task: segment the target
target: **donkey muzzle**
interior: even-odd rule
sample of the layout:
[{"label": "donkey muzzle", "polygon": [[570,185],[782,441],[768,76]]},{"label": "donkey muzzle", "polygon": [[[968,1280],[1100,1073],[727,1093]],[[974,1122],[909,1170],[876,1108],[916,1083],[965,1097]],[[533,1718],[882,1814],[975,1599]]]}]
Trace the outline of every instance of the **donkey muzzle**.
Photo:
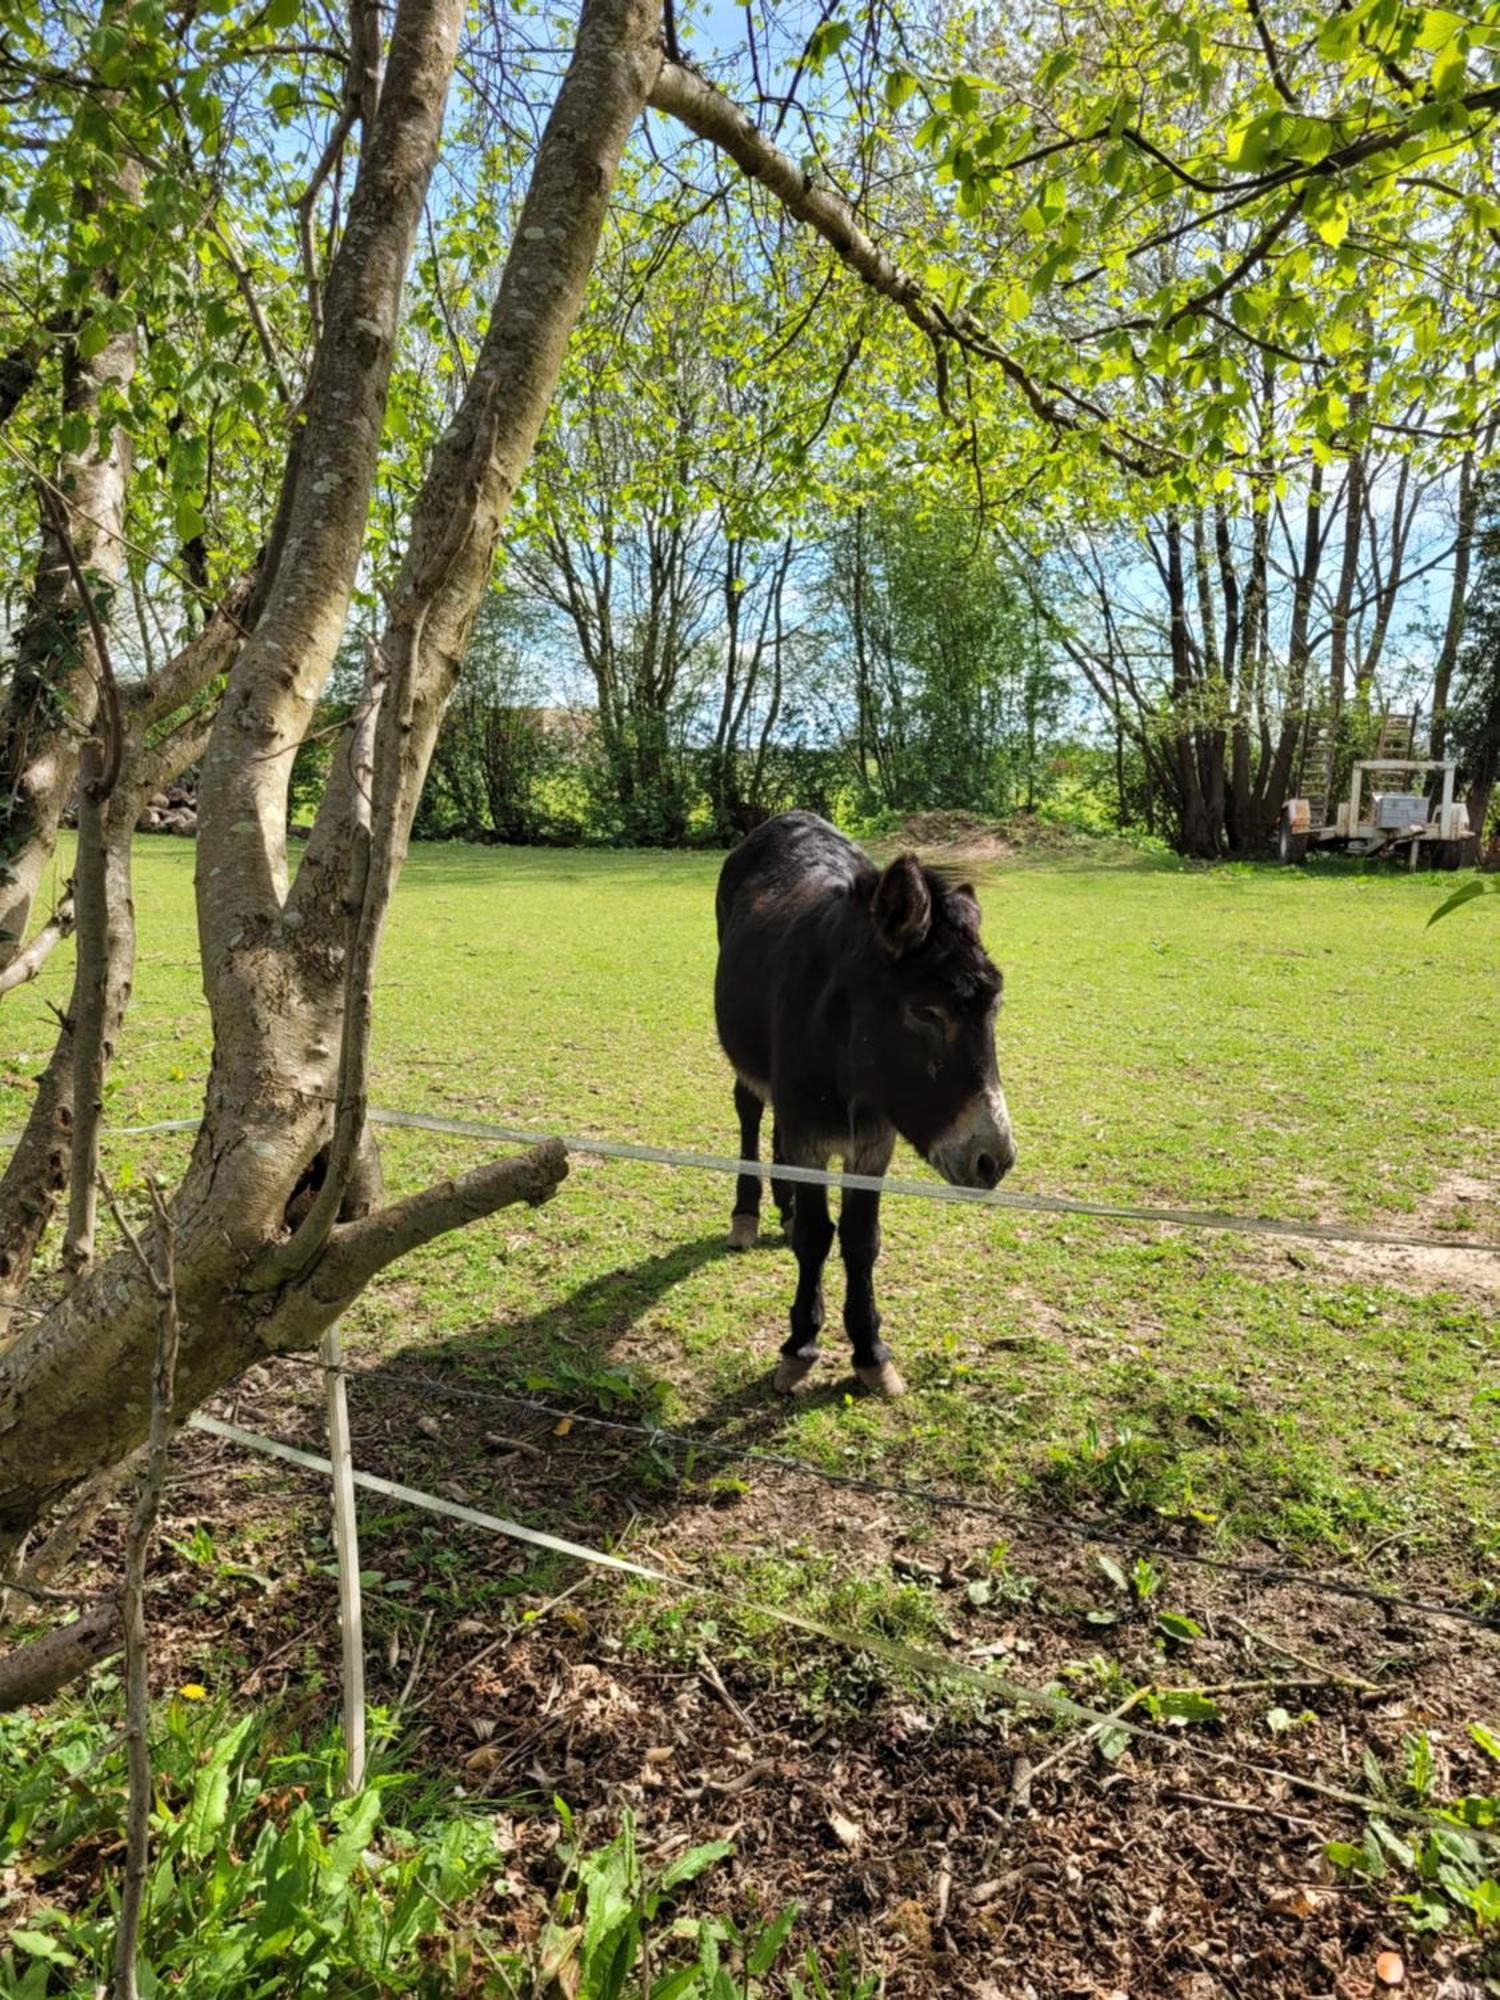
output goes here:
[{"label": "donkey muzzle", "polygon": [[974,1097],[954,1123],[930,1149],[928,1159],[945,1180],[957,1186],[993,1189],[1014,1166],[1017,1153],[1003,1093],[993,1090]]}]

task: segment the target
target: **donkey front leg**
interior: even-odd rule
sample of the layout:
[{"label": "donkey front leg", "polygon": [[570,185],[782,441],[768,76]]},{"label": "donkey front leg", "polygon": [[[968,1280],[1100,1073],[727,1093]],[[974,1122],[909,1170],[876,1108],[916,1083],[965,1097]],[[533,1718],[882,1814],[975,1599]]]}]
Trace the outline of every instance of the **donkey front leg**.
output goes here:
[{"label": "donkey front leg", "polygon": [[[735,1202],[728,1242],[730,1249],[741,1251],[754,1247],[758,1233],[758,1221],[762,1198],[762,1182],[758,1175],[741,1174],[737,1177]],[[734,1086],[734,1102],[740,1129],[740,1159],[755,1163],[759,1158],[759,1137],[764,1107],[760,1096],[741,1080],[737,1079]]]},{"label": "donkey front leg", "polygon": [[[834,1235],[825,1187],[799,1182],[792,1212],[792,1243],[798,1265],[797,1289],[790,1315],[790,1334],[783,1347],[772,1384],[779,1394],[792,1394],[801,1386],[819,1359],[818,1335],[825,1318],[821,1278]],[[812,1157],[790,1150],[787,1164],[822,1166],[827,1156]]]},{"label": "donkey front leg", "polygon": [[846,1189],[843,1196],[838,1231],[846,1278],[844,1325],[851,1344],[855,1377],[870,1391],[891,1398],[905,1394],[905,1385],[887,1346],[880,1339],[881,1317],[875,1301],[874,1270],[880,1247],[879,1214],[880,1194],[874,1191]]},{"label": "donkey front leg", "polygon": [[[852,1348],[855,1377],[871,1392],[890,1398],[905,1394],[905,1385],[887,1346],[880,1340],[881,1318],[875,1300],[874,1269],[880,1247],[879,1213],[881,1196],[879,1190],[845,1189],[842,1199],[839,1224],[840,1245],[846,1276],[844,1323]],[[894,1147],[894,1134],[877,1130],[851,1145],[844,1158],[848,1173],[882,1177],[888,1168]]]}]

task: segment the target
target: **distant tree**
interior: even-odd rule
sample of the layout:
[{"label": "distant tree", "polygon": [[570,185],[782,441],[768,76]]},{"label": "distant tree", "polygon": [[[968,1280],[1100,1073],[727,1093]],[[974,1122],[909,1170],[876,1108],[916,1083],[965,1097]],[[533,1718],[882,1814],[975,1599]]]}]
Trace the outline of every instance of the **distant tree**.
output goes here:
[{"label": "distant tree", "polygon": [[1047,751],[1067,695],[1035,608],[993,535],[970,514],[954,506],[918,513],[904,502],[887,500],[861,509],[832,537],[827,584],[836,609],[838,658],[848,662],[833,678],[831,696],[854,710],[843,730],[859,784],[871,803],[898,812],[955,808],[999,815],[1035,805]]}]

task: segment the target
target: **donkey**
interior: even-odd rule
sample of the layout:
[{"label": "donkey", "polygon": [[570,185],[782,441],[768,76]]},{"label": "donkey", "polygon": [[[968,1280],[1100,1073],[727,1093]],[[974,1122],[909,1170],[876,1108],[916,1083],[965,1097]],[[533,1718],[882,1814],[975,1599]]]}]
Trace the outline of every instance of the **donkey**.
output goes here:
[{"label": "donkey", "polygon": [[[904,853],[882,871],[836,829],[812,813],[796,810],[764,822],[727,858],[718,883],[715,1006],[719,1040],[734,1070],[741,1158],[756,1161],[764,1106],[773,1108],[772,1163],[821,1168],[836,1154],[850,1173],[883,1176],[899,1133],[952,1184],[992,1189],[1015,1162],[1016,1152],[995,1058],[995,1018],[1003,981],[979,942],[980,914],[974,892]],[[835,1234],[824,1186],[773,1179],[772,1192],[796,1254],[799,1280],[773,1385],[780,1394],[795,1394],[815,1367],[824,1310],[820,1277]],[[872,1276],[879,1246],[879,1192],[845,1189],[837,1228],[847,1277],[844,1319],[858,1379],[878,1395],[899,1396],[905,1386],[881,1334]],[[744,1251],[757,1241],[761,1178],[746,1174],[738,1177],[729,1246]]]}]

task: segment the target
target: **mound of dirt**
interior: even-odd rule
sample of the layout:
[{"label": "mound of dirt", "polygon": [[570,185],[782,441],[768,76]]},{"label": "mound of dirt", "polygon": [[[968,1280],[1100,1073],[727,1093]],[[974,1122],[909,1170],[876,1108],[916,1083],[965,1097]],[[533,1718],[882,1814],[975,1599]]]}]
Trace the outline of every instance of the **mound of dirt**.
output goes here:
[{"label": "mound of dirt", "polygon": [[991,861],[1025,853],[1074,852],[1100,844],[1091,836],[1023,813],[1003,822],[962,810],[941,810],[908,815],[888,839],[890,844],[913,848],[934,857]]}]

